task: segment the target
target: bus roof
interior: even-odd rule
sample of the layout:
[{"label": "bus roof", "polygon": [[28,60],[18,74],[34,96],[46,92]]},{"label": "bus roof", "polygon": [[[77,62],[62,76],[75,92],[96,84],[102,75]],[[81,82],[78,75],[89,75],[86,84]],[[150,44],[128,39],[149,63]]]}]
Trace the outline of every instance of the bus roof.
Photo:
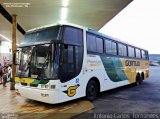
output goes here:
[{"label": "bus roof", "polygon": [[33,32],[39,30],[50,27],[55,26],[61,25],[60,26],[66,25],[79,28],[81,29],[85,29],[86,30],[90,33],[104,37],[109,39],[115,41],[125,44],[135,47],[140,49],[144,49],[142,48],[141,48],[135,45],[131,44],[127,42],[114,37],[104,34],[89,28],[81,26],[76,24],[68,23],[55,23],[57,24],[52,24],[39,27],[34,28],[27,31],[27,33]]},{"label": "bus roof", "polygon": [[86,29],[87,31],[87,27],[84,27],[76,24],[66,23],[59,23],[55,24],[52,24],[38,27],[28,30],[27,33],[39,30],[50,27],[55,26],[61,25],[60,26],[66,25],[79,28],[82,29]]}]

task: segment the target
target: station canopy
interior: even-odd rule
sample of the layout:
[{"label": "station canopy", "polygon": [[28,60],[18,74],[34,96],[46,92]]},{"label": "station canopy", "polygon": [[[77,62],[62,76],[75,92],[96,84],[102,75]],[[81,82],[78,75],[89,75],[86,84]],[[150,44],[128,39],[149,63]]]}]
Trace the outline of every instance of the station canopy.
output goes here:
[{"label": "station canopy", "polygon": [[[130,3],[133,1],[131,0],[0,0],[0,13],[1,11],[0,18],[0,39],[3,40],[9,39],[12,40],[12,16],[13,14],[17,15],[17,41],[18,43],[23,39],[24,33],[28,30],[33,28],[51,24],[62,22],[64,22],[76,24],[90,28],[97,30],[101,28],[124,8]],[[4,35],[6,38],[3,37]]]}]

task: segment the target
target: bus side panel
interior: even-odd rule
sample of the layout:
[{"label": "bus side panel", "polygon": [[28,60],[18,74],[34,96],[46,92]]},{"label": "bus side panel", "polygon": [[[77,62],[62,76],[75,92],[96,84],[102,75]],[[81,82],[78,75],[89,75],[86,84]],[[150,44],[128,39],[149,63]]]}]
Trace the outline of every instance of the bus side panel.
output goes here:
[{"label": "bus side panel", "polygon": [[115,57],[111,57],[101,56],[101,59],[103,63],[104,68],[106,73],[105,74],[105,79],[102,87],[104,88],[102,89],[103,91],[111,89],[125,85],[129,84],[128,79],[128,78],[125,73],[125,71],[122,65],[120,58]]},{"label": "bus side panel", "polygon": [[136,80],[136,76],[137,72],[141,73],[144,72],[144,77],[147,78],[149,74],[148,75],[149,69],[149,62],[147,61],[141,60],[129,59],[125,58],[111,57],[101,56],[101,59],[102,61],[106,72],[104,84],[102,87],[105,87],[101,90],[106,90],[118,87],[129,84],[134,83]]},{"label": "bus side panel", "polygon": [[61,83],[59,96],[60,98],[60,102],[64,102],[70,100],[71,100],[82,97],[86,96],[86,91],[87,85],[90,79],[95,78],[97,78],[99,81],[101,86],[103,85],[104,75],[105,71],[103,65],[99,56],[91,55],[92,56],[87,56],[86,59],[87,63],[84,65],[83,66],[83,67],[79,75],[71,80],[67,82],[63,83]]},{"label": "bus side panel", "polygon": [[[110,90],[111,89],[122,86],[130,84],[135,82],[136,72],[139,71],[144,72],[146,77],[148,69],[148,61],[138,60],[128,59],[124,58],[112,57],[107,57],[103,56],[95,55],[88,54],[86,60],[87,62],[83,67],[80,74],[76,77],[69,81],[65,83],[61,83],[59,97],[60,97],[58,101],[63,102],[71,100],[78,98],[83,97],[86,95],[86,90],[87,84],[92,77],[93,79],[93,77],[98,79],[100,83],[100,91]],[[126,61],[135,61],[140,62],[140,66],[127,66]],[[134,64],[137,65],[139,64]]]},{"label": "bus side panel", "polygon": [[122,64],[125,69],[125,73],[128,78],[129,83],[133,83],[136,82],[136,76],[138,72],[139,72],[141,75],[143,71],[144,75],[144,79],[148,78],[149,74],[149,61],[145,60],[141,60],[129,59],[123,59],[125,58],[121,59]]},{"label": "bus side panel", "polygon": [[[86,61],[85,66],[84,64],[80,74],[76,77],[69,81],[64,83],[61,83],[59,96],[60,98],[60,102],[64,102],[70,100],[71,100],[82,97],[86,96],[86,91],[87,85],[90,79],[97,78],[99,80],[100,84],[101,87],[103,84],[104,78],[104,74],[106,73],[102,62],[100,57],[97,55],[90,55],[88,54],[85,61]],[[99,89],[102,91],[102,88]]]},{"label": "bus side panel", "polygon": [[82,97],[83,97],[87,94],[85,93],[86,91],[86,87],[88,80],[84,72],[85,71],[87,62],[85,61],[87,61],[87,57],[86,42],[86,29],[83,29],[83,39],[84,47],[83,58],[82,69],[79,75],[72,79],[64,83],[62,83],[60,84],[59,99],[60,102],[63,102],[71,100]]},{"label": "bus side panel", "polygon": [[63,102],[75,99],[82,97],[86,96],[85,95],[86,88],[86,84],[88,80],[87,81],[87,77],[82,77],[86,75],[83,73],[83,69],[80,74],[76,77],[72,79],[71,80],[64,83],[62,83],[60,84],[59,97],[59,101],[62,102]]}]

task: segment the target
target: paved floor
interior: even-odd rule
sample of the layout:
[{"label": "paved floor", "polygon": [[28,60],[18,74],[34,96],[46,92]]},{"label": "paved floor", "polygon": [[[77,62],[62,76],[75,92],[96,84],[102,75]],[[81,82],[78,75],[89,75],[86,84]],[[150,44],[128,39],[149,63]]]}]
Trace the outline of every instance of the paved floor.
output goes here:
[{"label": "paved floor", "polygon": [[[15,92],[16,91],[11,91],[9,88],[9,83],[7,83],[7,87],[3,88],[2,84],[1,86],[0,84],[0,119],[11,119],[12,116],[14,117],[12,119],[17,119],[17,117],[21,119],[43,119],[47,118],[52,119],[63,119],[69,118],[76,115],[81,113],[92,109],[93,107],[92,103],[84,99],[80,99],[68,102],[62,104],[54,105],[43,103],[27,99],[17,95]],[[4,118],[6,117],[11,117],[9,118]]]},{"label": "paved floor", "polygon": [[[117,113],[121,115],[125,113],[131,115],[127,115],[128,117],[133,118],[133,114],[141,113],[145,114],[141,116],[154,116],[156,117],[151,119],[155,119],[160,118],[160,114],[158,116],[158,114],[160,111],[160,67],[150,67],[150,78],[147,80],[141,85],[137,86],[133,86],[133,85],[123,87],[102,93],[97,100],[93,101],[93,104],[95,108],[92,110],[83,114],[76,116],[75,118],[81,119],[82,118],[98,118],[98,115],[95,114],[99,114],[101,113],[105,114],[111,114],[110,116]],[[152,115],[144,115],[147,114],[149,113]],[[107,116],[108,115],[103,115],[103,117]],[[101,116],[102,119],[102,114]]]},{"label": "paved floor", "polygon": [[[133,86],[131,85],[108,91],[101,93],[99,97],[94,101],[91,104],[90,102],[85,100],[86,99],[80,99],[61,104],[57,105],[51,105],[31,100],[18,96],[17,96],[15,92],[9,90],[9,86],[8,84],[7,88],[3,88],[1,84],[0,87],[0,118],[8,116],[13,117],[11,116],[16,117],[16,116],[21,119],[45,119],[45,118],[49,119],[56,118],[54,119],[73,118],[80,119],[105,118],[106,115],[99,115],[102,114],[107,114],[107,116],[113,117],[113,114],[119,114],[119,116],[126,116],[127,118],[124,119],[128,119],[128,115],[126,114],[142,113],[146,114],[150,113],[152,117],[156,117],[151,119],[156,119],[160,117],[157,113],[160,113],[160,67],[151,67],[150,73],[151,73],[149,80],[146,80],[142,85],[138,86]],[[79,114],[83,112],[86,112],[82,114]],[[78,114],[80,115],[76,116],[74,116]],[[14,119],[18,119],[16,118],[11,118]]]}]

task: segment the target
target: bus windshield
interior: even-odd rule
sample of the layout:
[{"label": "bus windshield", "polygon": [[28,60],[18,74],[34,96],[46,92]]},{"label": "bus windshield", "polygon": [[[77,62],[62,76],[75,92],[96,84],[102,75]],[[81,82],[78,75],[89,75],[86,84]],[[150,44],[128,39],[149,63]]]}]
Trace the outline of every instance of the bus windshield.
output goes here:
[{"label": "bus windshield", "polygon": [[29,77],[39,79],[53,79],[57,78],[58,72],[59,50],[59,45],[57,44],[45,44],[43,45],[39,45],[27,47],[23,47],[21,50],[21,58],[17,76],[18,75],[20,77]]},{"label": "bus windshield", "polygon": [[20,45],[24,46],[23,45],[27,46],[40,44],[45,42],[49,42],[53,40],[61,40],[61,31],[62,31],[60,26],[51,26],[53,27],[43,28],[45,29],[35,30],[36,31],[26,33],[24,39]]}]

